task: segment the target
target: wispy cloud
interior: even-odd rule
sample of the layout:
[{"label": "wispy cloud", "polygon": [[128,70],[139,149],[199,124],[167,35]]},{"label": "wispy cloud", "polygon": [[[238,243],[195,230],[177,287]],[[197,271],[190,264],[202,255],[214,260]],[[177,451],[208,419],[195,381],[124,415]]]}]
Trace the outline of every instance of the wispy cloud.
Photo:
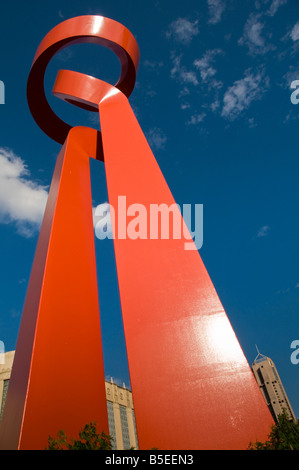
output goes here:
[{"label": "wispy cloud", "polygon": [[187,125],[196,125],[203,122],[206,116],[206,113],[201,113],[192,115],[190,119],[187,123]]},{"label": "wispy cloud", "polygon": [[288,70],[284,76],[283,74],[282,86],[290,90],[291,88],[291,84],[294,80],[298,80],[299,78],[299,70],[297,65],[290,65]]},{"label": "wispy cloud", "polygon": [[280,7],[286,4],[287,2],[287,0],[273,0],[267,12],[270,16],[274,16]]},{"label": "wispy cloud", "polygon": [[167,141],[167,137],[166,136],[160,128],[155,127],[146,132],[146,137],[150,146],[151,146],[152,150],[159,150],[164,149]]},{"label": "wispy cloud", "polygon": [[296,41],[299,39],[299,20],[294,26],[291,31],[290,34],[291,39],[295,42]]},{"label": "wispy cloud", "polygon": [[32,236],[39,228],[42,220],[48,196],[46,188],[35,182],[30,179],[30,173],[24,161],[13,153],[10,149],[0,148],[0,223],[14,223],[19,234],[28,237]]},{"label": "wispy cloud", "polygon": [[164,64],[162,60],[158,61],[144,60],[143,63],[146,68],[157,72],[158,70],[162,68]]},{"label": "wispy cloud", "polygon": [[276,291],[276,294],[286,294],[290,292],[291,290],[290,286],[289,288],[283,289]]},{"label": "wispy cloud", "polygon": [[224,85],[222,82],[214,78],[217,73],[217,69],[216,69],[214,64],[216,56],[224,52],[220,49],[214,49],[210,50],[207,50],[203,56],[199,59],[195,59],[193,63],[196,69],[198,69],[200,73],[200,76],[203,82],[208,84],[209,88],[220,88]]},{"label": "wispy cloud", "polygon": [[209,10],[210,18],[209,23],[214,24],[220,22],[224,11],[225,11],[226,5],[225,1],[223,0],[207,0]]},{"label": "wispy cloud", "polygon": [[172,58],[173,66],[170,72],[171,77],[176,79],[180,81],[181,83],[186,84],[192,84],[196,86],[199,83],[197,77],[196,72],[192,70],[188,70],[185,66],[181,65],[181,61],[182,57],[181,55],[178,56],[172,55]]},{"label": "wispy cloud", "polygon": [[251,55],[261,55],[265,54],[271,50],[275,49],[275,46],[270,43],[266,43],[269,37],[266,38],[264,34],[265,24],[261,21],[262,15],[260,14],[254,14],[252,13],[249,17],[244,27],[243,35],[238,42],[241,45],[247,46]]},{"label": "wispy cloud", "polygon": [[223,99],[223,106],[221,114],[224,117],[233,120],[239,116],[244,110],[248,108],[253,101],[260,99],[263,94],[269,86],[269,79],[265,75],[262,69],[258,70],[255,74],[250,68],[245,73],[245,75],[242,79],[235,81],[233,85],[226,90]]},{"label": "wispy cloud", "polygon": [[210,50],[206,51],[206,52],[202,58],[198,59],[197,58],[194,62],[195,67],[200,70],[200,74],[203,81],[205,81],[212,77],[217,73],[216,69],[212,66],[212,62],[216,54],[220,52],[219,48],[218,49]]},{"label": "wispy cloud", "polygon": [[296,286],[292,285],[291,287],[289,287],[276,291],[276,294],[286,294],[290,292],[293,292],[294,290],[299,288],[299,282],[294,285]]},{"label": "wispy cloud", "polygon": [[270,6],[266,8],[268,8],[265,12],[266,15],[270,16],[274,16],[277,12],[280,7],[286,4],[288,0],[256,0],[255,3],[255,7],[259,10],[263,8],[263,5],[266,5]]},{"label": "wispy cloud", "polygon": [[191,42],[193,38],[199,34],[198,24],[198,20],[191,21],[186,18],[179,18],[172,22],[169,27],[165,35],[169,38],[171,37],[178,42],[183,43],[181,44],[187,45]]},{"label": "wispy cloud", "polygon": [[257,234],[257,238],[265,237],[269,235],[270,227],[267,225],[262,226],[260,229],[259,229]]}]

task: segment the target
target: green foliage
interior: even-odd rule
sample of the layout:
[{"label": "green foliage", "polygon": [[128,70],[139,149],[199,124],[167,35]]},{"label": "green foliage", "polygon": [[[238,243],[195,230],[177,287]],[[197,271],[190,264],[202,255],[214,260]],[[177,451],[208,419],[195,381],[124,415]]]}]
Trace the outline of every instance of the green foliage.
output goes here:
[{"label": "green foliage", "polygon": [[278,422],[274,425],[271,426],[271,431],[267,438],[269,439],[264,442],[257,441],[254,443],[250,443],[248,450],[299,450],[299,422],[294,422],[289,420],[285,408],[282,414],[278,416]]},{"label": "green foliage", "polygon": [[56,438],[49,436],[48,441],[48,447],[46,447],[46,450],[112,450],[112,437],[108,435],[103,432],[99,435],[97,432],[96,423],[90,423],[85,425],[83,429],[79,433],[79,439],[68,439],[64,431],[60,430],[57,434]]}]

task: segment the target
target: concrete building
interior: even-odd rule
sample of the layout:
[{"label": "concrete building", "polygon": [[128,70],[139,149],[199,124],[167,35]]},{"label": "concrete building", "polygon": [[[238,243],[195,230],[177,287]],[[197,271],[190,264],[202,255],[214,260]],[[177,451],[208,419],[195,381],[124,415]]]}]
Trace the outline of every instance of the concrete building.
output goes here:
[{"label": "concrete building", "polygon": [[[112,377],[110,381],[105,380],[105,382],[109,429],[109,433],[113,439],[112,443],[113,449],[118,450],[130,449],[131,448],[138,449],[138,445],[132,394],[130,390],[125,387],[124,383],[122,387],[114,383]],[[14,351],[11,351],[4,353],[4,359],[0,361],[0,421],[4,405],[8,386],[12,368],[14,356]]]},{"label": "concrete building", "polygon": [[0,370],[0,421],[2,414],[4,405],[8,386],[11,373],[14,356],[14,351],[10,351],[5,353],[1,353]]},{"label": "concrete building", "polygon": [[284,408],[286,409],[289,419],[296,422],[296,418],[283,386],[277,370],[273,362],[270,358],[263,355],[259,352],[252,365],[252,370],[255,377],[275,422],[277,422],[278,415],[282,413]]},{"label": "concrete building", "polygon": [[122,387],[113,383],[113,379],[111,377],[111,382],[105,381],[108,414],[109,432],[113,439],[113,448],[118,450],[134,448],[138,449],[137,435],[132,395],[131,391],[126,388],[124,383]]}]

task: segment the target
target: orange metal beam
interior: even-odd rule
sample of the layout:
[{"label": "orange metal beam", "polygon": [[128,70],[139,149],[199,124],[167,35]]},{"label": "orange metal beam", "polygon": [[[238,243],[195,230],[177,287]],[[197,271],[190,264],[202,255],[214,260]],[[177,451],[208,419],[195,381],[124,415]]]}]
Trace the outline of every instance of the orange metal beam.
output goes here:
[{"label": "orange metal beam", "polygon": [[97,156],[98,134],[96,130],[76,127],[72,129],[58,157],[37,247],[23,312],[8,393],[0,430],[0,449],[45,449],[49,435],[55,436],[61,428],[70,437],[77,437],[80,428],[91,421],[96,421],[99,431],[109,432],[108,427],[100,322],[91,199],[89,159]]},{"label": "orange metal beam", "polygon": [[[186,251],[186,238],[154,239],[150,238],[149,216],[153,205],[175,207],[175,201],[162,174],[125,95],[118,89],[93,77],[88,77],[78,73],[64,70],[59,73],[53,91],[56,96],[80,106],[98,106],[99,110],[109,201],[115,211],[114,241],[120,296],[139,443],[141,450],[156,447],[163,449],[246,449],[250,441],[266,439],[273,421],[249,366],[195,245],[189,239]],[[127,207],[137,203],[146,210],[146,238],[131,239],[128,233],[119,237],[118,219],[128,218],[126,213],[119,214],[119,196],[125,197]],[[177,208],[177,217],[185,225]]]},{"label": "orange metal beam", "polygon": [[[186,247],[186,238],[150,239],[149,216],[153,205],[175,207],[175,201],[162,174],[125,95],[118,89],[93,77],[69,71],[60,71],[53,90],[56,96],[80,105],[98,106],[99,110],[109,201],[115,211],[114,242],[124,328],[140,448],[181,449],[246,449],[250,441],[266,439],[273,421],[249,366],[195,245]],[[128,218],[126,213],[119,214],[119,196],[125,197],[127,207],[137,203],[146,210],[146,238],[119,237],[118,219]],[[177,216],[184,224],[178,208]]]},{"label": "orange metal beam", "polygon": [[[273,421],[265,402],[196,247],[191,250],[185,250],[186,239],[150,239],[148,230],[146,239],[118,238],[115,225],[115,251],[121,303],[139,443],[141,449],[246,449],[251,441],[266,439]],[[120,91],[106,94],[99,105],[109,202],[115,209],[115,219],[118,220],[118,196],[126,196],[127,207],[136,202],[145,207],[148,215],[152,204],[165,204],[170,208],[175,202],[127,99]]]}]

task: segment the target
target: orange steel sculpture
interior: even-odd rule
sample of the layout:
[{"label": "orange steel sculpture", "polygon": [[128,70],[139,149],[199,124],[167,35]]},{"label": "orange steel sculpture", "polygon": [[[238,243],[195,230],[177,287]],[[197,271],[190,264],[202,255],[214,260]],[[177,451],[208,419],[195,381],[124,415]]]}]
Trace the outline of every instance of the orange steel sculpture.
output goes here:
[{"label": "orange steel sculpture", "polygon": [[[94,245],[89,167],[89,156],[105,162],[109,202],[116,210],[113,228],[117,271],[128,359],[140,449],[246,449],[250,441],[266,439],[272,422],[272,418],[196,247],[186,252],[183,239],[133,239],[118,236],[118,195],[126,196],[127,204],[141,203],[149,210],[151,204],[167,204],[169,208],[175,202],[127,99],[134,87],[139,58],[138,46],[130,31],[115,21],[99,16],[82,16],[64,21],[49,32],[38,48],[28,80],[28,102],[33,117],[44,132],[63,146],[58,158],[38,242],[22,318],[12,374],[1,426],[1,449],[43,449],[49,436],[62,429],[70,436],[75,436],[84,424],[94,420],[100,430],[108,431]],[[80,107],[99,112],[101,132],[85,127],[70,127],[53,112],[46,99],[44,89],[44,75],[48,62],[58,50],[77,42],[92,42],[108,47],[116,53],[121,63],[121,75],[115,87],[96,78],[65,70],[59,72],[53,91],[56,96]],[[69,236],[69,227],[76,219],[76,230]]]}]

